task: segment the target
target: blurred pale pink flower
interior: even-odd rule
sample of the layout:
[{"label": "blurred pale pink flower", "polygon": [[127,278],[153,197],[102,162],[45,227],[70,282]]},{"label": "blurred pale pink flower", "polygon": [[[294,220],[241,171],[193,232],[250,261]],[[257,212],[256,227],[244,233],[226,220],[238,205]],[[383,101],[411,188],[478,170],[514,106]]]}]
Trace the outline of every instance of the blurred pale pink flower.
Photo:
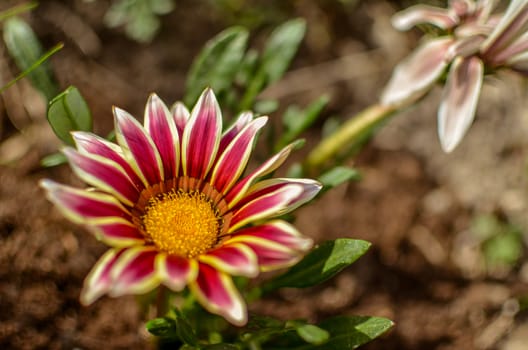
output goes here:
[{"label": "blurred pale pink flower", "polygon": [[416,5],[398,13],[393,18],[393,25],[400,30],[407,30],[416,25],[427,24],[436,26],[443,34],[438,37],[427,40],[395,68],[392,77],[382,93],[381,102],[385,105],[408,105],[415,102],[431,89],[447,69],[447,77],[438,113],[438,133],[443,151],[450,152],[457,146],[473,121],[483,80],[484,74],[502,68],[507,68],[528,76],[528,0],[512,0],[504,13],[491,14],[496,2],[492,0],[451,0],[447,9],[423,5]]},{"label": "blurred pale pink flower", "polygon": [[221,111],[212,90],[206,89],[190,114],[184,105],[177,103],[170,111],[156,95],[151,96],[146,106],[144,127],[124,110],[114,108],[117,145],[90,133],[73,132],[77,149],[67,147],[64,151],[74,172],[92,187],[85,189],[74,188],[46,180],[41,181],[49,198],[68,219],[86,226],[110,248],[95,265],[85,281],[81,299],[84,304],[90,304],[104,294],[115,296],[146,293],[161,284],[177,292],[187,286],[199,302],[209,311],[223,316],[235,325],[244,325],[247,320],[246,305],[232,281],[231,275],[253,277],[262,271],[285,267],[296,263],[312,245],[312,240],[304,237],[289,223],[275,218],[293,210],[314,197],[322,186],[317,181],[306,179],[272,178],[260,179],[276,170],[285,160],[293,147],[288,146],[243,177],[258,131],[268,122],[266,117],[253,118],[251,112],[242,113],[232,126],[223,133]]}]

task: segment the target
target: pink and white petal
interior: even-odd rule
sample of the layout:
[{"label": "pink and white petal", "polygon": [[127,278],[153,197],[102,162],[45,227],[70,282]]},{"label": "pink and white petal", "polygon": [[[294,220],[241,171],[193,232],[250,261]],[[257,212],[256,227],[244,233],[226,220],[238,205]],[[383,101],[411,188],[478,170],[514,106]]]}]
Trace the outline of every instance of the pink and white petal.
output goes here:
[{"label": "pink and white petal", "polygon": [[466,38],[459,39],[452,45],[450,47],[447,52],[445,57],[447,61],[452,61],[456,56],[466,57],[478,54],[480,48],[482,43],[485,39],[485,35],[473,35]]},{"label": "pink and white petal", "polygon": [[283,164],[291,152],[293,145],[292,143],[284,148],[265,162],[239,182],[225,195],[229,208],[233,207],[245,196],[248,189],[257,179],[274,171]]},{"label": "pink and white petal", "polygon": [[188,121],[190,116],[190,113],[186,106],[181,102],[175,102],[171,108],[171,113],[175,122],[180,140],[181,140],[183,136],[183,132]]},{"label": "pink and white petal", "polygon": [[59,184],[51,180],[45,179],[40,181],[40,186],[46,190],[48,199],[57,206],[64,216],[76,223],[94,225],[102,222],[107,223],[113,219],[122,219],[129,220],[130,214],[115,197],[107,194],[79,189]]},{"label": "pink and white petal", "polygon": [[151,137],[159,152],[163,165],[165,179],[170,179],[178,176],[180,157],[180,144],[178,132],[175,122],[169,110],[160,98],[155,94],[151,94],[147,103],[145,111],[145,128]]},{"label": "pink and white petal", "polygon": [[174,291],[180,291],[184,289],[186,285],[196,279],[198,272],[198,264],[196,260],[183,258],[178,256],[159,253],[155,262],[158,273],[163,284]]},{"label": "pink and white petal", "polygon": [[302,195],[303,187],[296,184],[290,184],[256,198],[246,204],[240,208],[233,211],[233,216],[230,223],[228,233],[233,233],[238,229],[252,222],[267,218],[275,217],[289,212],[292,206],[296,204],[296,200]]},{"label": "pink and white petal", "polygon": [[257,258],[253,251],[245,245],[238,243],[226,244],[219,248],[202,255],[198,258],[201,263],[207,264],[218,270],[226,273],[230,275],[253,277],[257,276],[259,272]]},{"label": "pink and white petal", "polygon": [[204,179],[213,165],[218,150],[222,126],[222,117],[219,105],[212,90],[207,88],[202,94],[192,111],[188,122],[183,133],[182,144],[182,157],[183,175],[186,176],[199,179]]},{"label": "pink and white petal", "polygon": [[509,67],[514,70],[522,74],[527,75],[528,75],[528,52],[527,52],[520,54],[510,59],[508,63]]},{"label": "pink and white petal", "polygon": [[474,117],[483,80],[484,68],[482,61],[476,57],[465,58],[457,57],[453,63],[450,69],[438,113],[438,132],[442,148],[446,152],[450,152],[459,144],[472,122]]},{"label": "pink and white petal", "polygon": [[449,62],[445,58],[446,54],[455,41],[449,37],[444,37],[432,40],[426,42],[420,46],[408,57],[401,62],[394,70],[391,78],[389,82],[382,92],[381,101],[383,105],[404,105],[415,101],[424,95],[433,85],[439,78],[446,68]]},{"label": "pink and white petal", "polygon": [[73,149],[68,147],[63,150],[63,152],[67,158],[75,174],[85,182],[100,190],[113,195],[123,203],[128,206],[133,207],[138,198],[140,193],[120,165],[113,161],[98,155],[88,154],[82,154]]},{"label": "pink and white petal", "polygon": [[470,14],[476,10],[476,5],[474,1],[475,0],[450,0],[448,5],[449,9],[453,11],[455,15],[459,18],[463,17],[467,17]]},{"label": "pink and white petal", "polygon": [[163,165],[158,151],[153,141],[138,121],[133,118],[130,114],[125,111],[118,108],[114,107],[114,111],[116,130],[116,138],[118,143],[121,147],[126,158],[131,166],[138,174],[146,187],[150,185],[156,184],[162,181],[164,177]]},{"label": "pink and white petal", "polygon": [[218,153],[220,154],[224,152],[224,151],[231,142],[241,131],[244,128],[252,121],[254,117],[252,112],[247,111],[241,113],[237,118],[233,124],[224,132],[220,141]]},{"label": "pink and white petal", "polygon": [[503,50],[502,50],[493,57],[493,63],[497,65],[503,64],[508,65],[511,61],[515,61],[516,57],[523,54],[528,53],[528,31],[521,36],[517,39],[510,45]]},{"label": "pink and white petal", "polygon": [[114,267],[116,262],[126,249],[110,249],[99,259],[85,279],[82,291],[81,290],[80,300],[83,305],[90,305],[100,297],[109,291],[111,288],[112,283],[111,272]]},{"label": "pink and white petal", "polygon": [[290,249],[303,252],[309,250],[313,245],[313,240],[300,234],[294,226],[283,220],[274,220],[261,225],[244,228],[234,233],[232,238],[226,241],[225,244],[230,244],[233,240],[240,236],[243,237],[249,236],[267,240],[281,245]]},{"label": "pink and white petal", "polygon": [[272,178],[274,179],[269,179],[258,182],[250,187],[243,199],[240,200],[236,207],[233,208],[234,210],[259,197],[271,192],[278,190],[287,186],[298,185],[302,187],[302,193],[290,203],[289,211],[293,210],[313,199],[321,189],[323,185],[319,182],[311,179],[281,178]]},{"label": "pink and white petal", "polygon": [[476,14],[475,14],[479,22],[483,23],[488,21],[493,10],[496,6],[498,2],[497,0],[478,0],[476,1],[475,10]]},{"label": "pink and white petal", "polygon": [[392,17],[391,22],[396,29],[403,31],[408,30],[417,25],[422,24],[432,24],[442,29],[448,29],[453,27],[457,24],[458,20],[456,15],[445,9],[437,7],[425,5],[415,5],[397,13]]},{"label": "pink and white petal", "polygon": [[141,191],[144,187],[142,182],[135,171],[130,166],[123,156],[121,147],[94,134],[80,131],[71,132],[78,151],[82,154],[91,154],[101,156],[115,162],[120,165],[127,174],[138,190]]},{"label": "pink and white petal", "polygon": [[283,268],[294,265],[296,263],[303,257],[303,253],[299,251],[291,249],[276,242],[263,238],[257,237],[253,235],[236,235],[231,238],[229,242],[240,242],[252,249],[258,258],[258,263],[261,271],[269,271]]},{"label": "pink and white petal", "polygon": [[526,26],[528,22],[528,2],[525,0],[512,0],[509,5],[506,11],[492,33],[488,36],[487,40],[483,43],[481,52],[484,57],[492,57],[496,55],[514,41],[522,32],[526,30]]},{"label": "pink and white petal", "polygon": [[143,245],[145,241],[145,238],[135,225],[128,220],[114,218],[110,221],[106,222],[102,222],[96,225],[90,226],[90,227],[97,239],[112,247],[127,247],[137,245]]},{"label": "pink and white petal", "polygon": [[215,187],[215,189],[221,193],[226,193],[235,183],[239,179],[246,167],[253,148],[255,138],[258,132],[267,122],[267,117],[261,117],[256,119],[245,127],[232,141],[218,159],[212,173],[210,181],[211,185]]},{"label": "pink and white petal", "polygon": [[237,326],[244,326],[247,322],[247,313],[246,304],[237,290],[230,276],[226,274],[216,270],[208,265],[204,264],[199,264],[199,273],[197,279],[189,285],[192,292],[203,307],[210,312],[221,316],[231,323]]},{"label": "pink and white petal", "polygon": [[110,276],[112,281],[112,285],[108,293],[113,297],[121,296],[127,294],[143,294],[149,292],[160,284],[160,277],[156,270],[155,262],[158,251],[152,247],[146,246],[140,247],[133,247],[126,250],[115,263]]}]

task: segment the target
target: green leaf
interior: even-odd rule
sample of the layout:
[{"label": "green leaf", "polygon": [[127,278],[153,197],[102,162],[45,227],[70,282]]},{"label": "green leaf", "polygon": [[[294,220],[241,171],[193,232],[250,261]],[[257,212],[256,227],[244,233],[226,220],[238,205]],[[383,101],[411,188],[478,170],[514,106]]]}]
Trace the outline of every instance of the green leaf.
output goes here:
[{"label": "green leaf", "polygon": [[[3,33],[3,38],[9,53],[21,71],[31,70],[27,75],[33,86],[41,92],[49,101],[57,94],[58,90],[57,86],[54,81],[51,69],[48,62],[41,59],[44,54],[42,47],[37,37],[30,26],[23,20],[17,17],[11,17],[4,22]],[[34,67],[35,62],[39,62],[38,66]]]},{"label": "green leaf", "polygon": [[64,142],[73,146],[73,140],[70,133],[72,131],[92,131],[92,119],[90,111],[85,101],[77,89],[76,87],[71,86],[54,98],[50,103],[48,107],[47,116],[49,122],[56,135]]},{"label": "green leaf", "polygon": [[232,27],[223,31],[217,35],[207,43],[193,63],[186,81],[186,93],[184,100],[187,105],[193,105],[199,96],[203,89],[210,86],[218,96],[230,87],[240,67],[246,48],[248,36],[247,30],[241,27]]},{"label": "green leaf", "polygon": [[181,314],[179,311],[177,311],[175,320],[176,326],[176,333],[180,340],[184,343],[193,346],[198,346],[198,340],[194,331],[191,326],[187,321]]},{"label": "green leaf", "polygon": [[38,6],[38,4],[35,0],[30,2],[21,4],[7,9],[8,10],[0,11],[0,21],[3,21],[10,17],[12,17],[25,12],[30,11],[34,9]]},{"label": "green leaf", "polygon": [[220,344],[216,344],[201,346],[201,349],[214,350],[238,350],[242,349],[238,346],[233,344],[223,343],[218,343]]},{"label": "green leaf", "polygon": [[357,316],[339,316],[322,321],[318,326],[326,330],[330,333],[330,339],[323,344],[315,346],[311,346],[296,348],[300,349],[335,350],[333,349],[348,350],[354,349],[376,338],[388,330],[393,326],[393,322],[388,319],[379,317]]},{"label": "green leaf", "polygon": [[323,190],[325,191],[335,187],[345,182],[352,180],[360,180],[360,173],[356,169],[344,166],[336,166],[328,171],[321,175],[318,179],[323,185]]},{"label": "green leaf", "polygon": [[148,332],[156,336],[164,338],[177,338],[176,328],[176,324],[173,319],[166,317],[161,318],[156,318],[151,320],[146,323],[146,328]]},{"label": "green leaf", "polygon": [[303,112],[294,106],[288,108],[283,117],[283,123],[285,127],[285,131],[276,146],[276,150],[280,149],[296,138],[314,123],[324,108],[329,103],[329,98],[326,96],[321,96],[320,98],[309,105]]},{"label": "green leaf", "polygon": [[308,343],[318,345],[328,341],[330,335],[328,331],[314,325],[308,324],[304,324],[296,328],[297,333],[302,339]]},{"label": "green leaf", "polygon": [[278,27],[272,32],[263,52],[259,65],[255,74],[249,83],[245,94],[240,105],[240,110],[250,109],[256,97],[265,87],[281,78],[288,67],[297,51],[306,31],[306,22],[302,19],[294,19],[284,23]]},{"label": "green leaf", "polygon": [[263,292],[268,292],[283,287],[289,287],[302,288],[312,286],[320,283],[332,277],[340,271],[354,262],[369,249],[370,243],[365,241],[346,238],[340,238],[333,241],[326,241],[307,255],[300,262],[295,265],[288,271],[262,286]]},{"label": "green leaf", "polygon": [[52,167],[57,166],[63,164],[67,162],[67,160],[66,156],[62,153],[56,153],[45,156],[40,162],[41,166],[46,167]]}]

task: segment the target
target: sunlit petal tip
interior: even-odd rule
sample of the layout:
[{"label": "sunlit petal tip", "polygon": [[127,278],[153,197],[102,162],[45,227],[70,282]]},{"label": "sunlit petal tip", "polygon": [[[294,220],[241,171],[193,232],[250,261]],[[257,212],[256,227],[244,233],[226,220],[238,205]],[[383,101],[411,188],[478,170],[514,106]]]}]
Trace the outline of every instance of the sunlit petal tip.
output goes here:
[{"label": "sunlit petal tip", "polygon": [[198,263],[193,259],[187,259],[176,256],[160,253],[156,258],[155,265],[160,277],[162,283],[172,290],[175,291],[180,291],[184,289],[187,284],[195,280],[198,274]]},{"label": "sunlit petal tip", "polygon": [[390,80],[382,92],[381,99],[382,104],[387,105],[404,105],[418,99],[428,91],[445,70],[449,62],[445,58],[448,50],[453,43],[453,39],[444,37],[428,41],[420,46],[409,56],[400,63],[394,70]]},{"label": "sunlit petal tip", "polygon": [[447,153],[452,152],[462,139],[473,122],[477,106],[483,79],[484,67],[482,61],[476,57],[466,58],[457,57],[453,63],[449,72],[441,103],[438,112],[438,132],[441,145],[443,150]]},{"label": "sunlit petal tip", "polygon": [[124,250],[110,249],[99,259],[85,279],[82,291],[81,290],[80,300],[81,304],[87,306],[91,304],[110,290],[112,282],[111,275],[111,271],[115,263]]},{"label": "sunlit petal tip", "polygon": [[240,243],[235,243],[233,244],[226,244],[219,248],[199,257],[200,261],[209,265],[220,271],[224,272],[230,275],[253,277],[257,276],[259,272],[258,262],[257,257],[253,251],[248,247]]},{"label": "sunlit petal tip", "polygon": [[160,278],[155,267],[155,260],[158,253],[155,249],[147,247],[134,247],[126,250],[120,258],[116,261],[111,273],[112,284],[108,294],[113,297],[129,294],[143,294],[149,292],[160,284]]},{"label": "sunlit petal tip", "polygon": [[194,295],[203,307],[212,313],[220,315],[235,326],[244,326],[247,322],[247,310],[245,302],[237,290],[230,276],[218,271],[211,267],[205,264],[200,264],[199,270],[199,274],[195,282],[191,283],[189,286]]},{"label": "sunlit petal tip", "polygon": [[170,111],[174,119],[175,123],[177,127],[180,138],[180,140],[183,134],[183,131],[190,117],[190,113],[186,106],[181,102],[179,101],[172,105]]}]

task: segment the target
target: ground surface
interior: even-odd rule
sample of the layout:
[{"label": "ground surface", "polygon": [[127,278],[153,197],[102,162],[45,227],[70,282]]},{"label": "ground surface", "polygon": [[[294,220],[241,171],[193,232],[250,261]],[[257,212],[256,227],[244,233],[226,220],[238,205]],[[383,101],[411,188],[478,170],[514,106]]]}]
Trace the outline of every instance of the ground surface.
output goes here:
[{"label": "ground surface", "polygon": [[[324,286],[305,291],[285,290],[253,306],[252,310],[284,318],[300,317],[315,321],[335,314],[363,314],[389,317],[397,323],[392,331],[365,349],[487,349],[520,350],[526,340],[526,313],[520,310],[518,299],[528,294],[528,266],[521,260],[511,267],[495,271],[486,269],[470,226],[475,214],[494,213],[515,223],[526,231],[527,195],[526,191],[527,111],[521,81],[506,75],[503,82],[492,81],[483,93],[476,123],[460,148],[450,155],[441,154],[435,133],[435,113],[439,95],[436,90],[420,106],[393,119],[360,154],[356,163],[363,175],[363,181],[337,187],[315,203],[300,210],[297,224],[303,232],[318,241],[345,236],[371,241],[374,247],[357,263]],[[47,202],[36,183],[42,178],[80,185],[66,166],[44,170],[38,165],[41,157],[54,151],[58,145],[44,120],[44,106],[24,81],[3,94],[0,109],[0,285],[0,349],[144,349],[148,343],[138,307],[133,297],[115,299],[103,298],[88,308],[79,306],[78,297],[84,276],[105,248],[82,228],[69,223]],[[106,29],[100,20],[108,2],[44,1],[29,19],[47,46],[62,40],[67,45],[51,62],[61,86],[75,85],[83,92],[96,119],[96,130],[105,135],[111,128],[111,105],[117,105],[139,116],[149,92],[156,91],[168,103],[182,96],[186,71],[192,58],[207,39],[238,17],[209,6],[207,2],[179,1],[176,10],[163,20],[162,32],[151,45],[141,45],[127,39],[120,31]],[[277,5],[272,17],[263,20],[255,38],[255,45],[267,26],[298,15],[307,18],[309,32],[291,73],[265,95],[304,105],[325,92],[332,98],[324,117],[338,116],[344,119],[375,101],[393,66],[414,43],[415,36],[393,32],[388,22],[397,5],[382,1],[364,1],[362,5],[342,5],[339,1],[300,2]],[[2,54],[0,76],[7,80],[14,67]],[[307,134],[308,148],[319,139],[320,132],[316,127]]]}]

